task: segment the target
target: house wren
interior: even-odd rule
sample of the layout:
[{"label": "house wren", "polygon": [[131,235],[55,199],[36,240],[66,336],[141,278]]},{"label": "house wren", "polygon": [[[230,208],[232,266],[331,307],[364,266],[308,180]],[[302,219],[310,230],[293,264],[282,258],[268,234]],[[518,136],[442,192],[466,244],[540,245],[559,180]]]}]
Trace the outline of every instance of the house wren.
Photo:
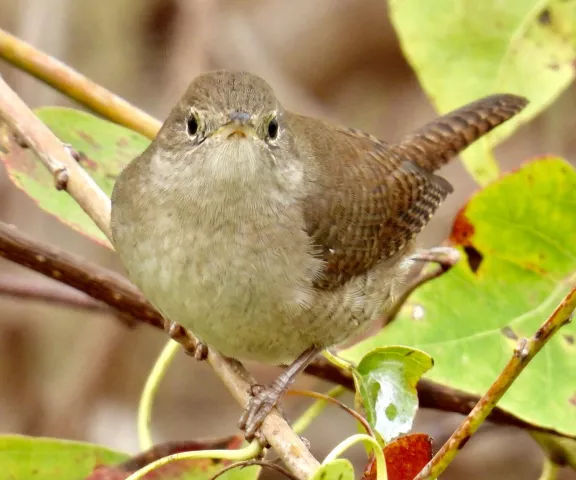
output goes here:
[{"label": "house wren", "polygon": [[202,341],[229,358],[291,365],[273,384],[254,395],[240,422],[249,439],[255,435],[259,425],[295,376],[323,349],[340,343],[354,335],[390,307],[408,271],[415,238],[453,187],[433,172],[474,141],[521,110],[528,101],[513,95],[493,95],[438,118],[392,146],[366,133],[286,111],[266,81],[247,72],[219,71],[196,77],[149,147],[126,167],[117,180],[112,197],[112,240],[130,278],[167,319],[187,327]]}]

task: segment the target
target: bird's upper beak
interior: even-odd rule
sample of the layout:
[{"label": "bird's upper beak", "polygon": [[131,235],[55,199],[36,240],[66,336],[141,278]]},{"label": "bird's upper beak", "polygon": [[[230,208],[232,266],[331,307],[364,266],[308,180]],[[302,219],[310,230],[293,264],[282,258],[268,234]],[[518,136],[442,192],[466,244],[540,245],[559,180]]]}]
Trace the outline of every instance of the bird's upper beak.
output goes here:
[{"label": "bird's upper beak", "polygon": [[213,136],[217,138],[226,139],[235,137],[238,138],[257,138],[257,135],[254,129],[249,123],[250,115],[244,112],[235,112],[230,115],[230,122],[220,127],[214,132]]}]

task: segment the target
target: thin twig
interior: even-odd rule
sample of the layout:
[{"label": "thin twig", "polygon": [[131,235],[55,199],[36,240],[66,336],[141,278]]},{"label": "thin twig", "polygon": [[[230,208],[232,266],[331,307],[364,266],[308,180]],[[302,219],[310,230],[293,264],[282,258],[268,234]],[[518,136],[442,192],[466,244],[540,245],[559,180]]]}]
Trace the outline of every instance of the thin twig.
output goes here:
[{"label": "thin twig", "polygon": [[170,339],[165,345],[148,376],[142,393],[140,399],[138,410],[138,418],[137,422],[139,442],[141,450],[147,450],[153,447],[154,444],[152,439],[151,424],[152,412],[155,398],[161,382],[165,376],[169,367],[176,357],[177,353],[181,351],[180,346],[175,342]]},{"label": "thin twig", "polygon": [[232,448],[233,444],[237,443],[238,447],[242,442],[242,438],[238,436],[230,436],[221,438],[198,441],[176,441],[157,444],[148,450],[141,453],[117,465],[117,469],[127,472],[133,472],[161,458],[178,453],[199,450],[219,450]]},{"label": "thin twig", "polygon": [[245,461],[237,462],[227,466],[217,473],[216,475],[212,476],[210,480],[215,480],[225,473],[233,469],[238,468],[243,468],[256,465],[274,470],[282,474],[288,478],[292,480],[299,480],[293,475],[283,467],[277,464],[268,461],[262,460],[249,460]]},{"label": "thin twig", "polygon": [[136,287],[119,274],[93,263],[86,261],[81,257],[67,252],[34,239],[30,236],[19,231],[16,227],[0,222],[0,255],[8,260],[19,264],[79,290],[124,314],[129,314],[140,322],[144,322],[163,329],[164,319],[147,301]]},{"label": "thin twig", "polygon": [[0,57],[16,67],[23,70],[95,112],[117,123],[140,133],[149,138],[153,138],[159,129],[160,122],[146,113],[77,72],[73,69],[18,38],[0,29]]},{"label": "thin twig", "polygon": [[413,292],[424,284],[443,275],[447,272],[459,261],[460,255],[457,249],[449,247],[438,247],[427,250],[422,250],[411,257],[416,261],[438,263],[437,267],[431,270],[421,272],[413,279],[409,282],[400,296],[391,308],[385,314],[382,319],[382,325],[383,327],[391,323],[397,317],[398,313],[409,297]]},{"label": "thin twig", "polygon": [[555,480],[558,478],[558,474],[560,470],[561,466],[556,463],[550,458],[546,458],[543,463],[543,468],[539,480]]},{"label": "thin twig", "polygon": [[259,441],[255,440],[245,447],[235,449],[207,450],[196,450],[173,454],[161,458],[144,466],[138,470],[129,475],[125,480],[141,480],[150,473],[163,467],[174,463],[193,460],[206,459],[232,461],[241,461],[254,459],[262,453],[263,448]]},{"label": "thin twig", "polygon": [[[51,132],[29,109],[0,77],[0,115],[20,136],[24,142],[34,150],[45,165],[57,178],[56,186],[66,190],[95,222],[106,235],[110,239],[110,200],[69,154],[59,141]],[[265,420],[261,430],[267,440],[283,460],[288,468],[299,478],[306,479],[320,466],[318,462],[278,412],[274,410]],[[249,394],[251,385],[256,384],[255,380],[239,362],[229,360],[210,350],[207,360],[237,401],[246,409],[250,399]],[[189,342],[194,336],[178,325],[178,334],[171,337],[188,348]],[[99,279],[93,279],[92,288],[99,288]],[[128,282],[123,279],[125,290],[130,290]],[[112,298],[118,297],[118,291],[112,291]]]},{"label": "thin twig", "polygon": [[467,417],[441,448],[434,457],[418,475],[414,480],[437,479],[446,468],[460,450],[481,425],[498,402],[532,359],[562,326],[569,323],[571,316],[576,308],[576,286],[574,286],[534,335],[528,339],[524,338],[519,340],[512,357],[498,377]]},{"label": "thin twig", "polygon": [[292,395],[308,396],[324,402],[332,403],[342,409],[358,421],[363,427],[369,436],[376,438],[374,432],[365,418],[357,412],[343,403],[333,396],[312,391],[295,389],[287,390],[287,394]]},{"label": "thin twig", "polygon": [[59,306],[115,316],[119,319],[126,325],[132,327],[139,323],[133,317],[120,312],[113,308],[103,302],[97,301],[86,294],[76,289],[67,287],[63,284],[58,282],[39,282],[35,279],[25,278],[2,275],[0,278],[0,296],[5,296],[20,299],[42,302]]}]

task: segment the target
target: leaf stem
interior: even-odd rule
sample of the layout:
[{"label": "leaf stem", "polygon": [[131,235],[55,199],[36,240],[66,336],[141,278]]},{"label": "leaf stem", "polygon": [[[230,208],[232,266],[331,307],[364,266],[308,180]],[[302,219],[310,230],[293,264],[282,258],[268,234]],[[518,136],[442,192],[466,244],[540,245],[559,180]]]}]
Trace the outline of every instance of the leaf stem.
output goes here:
[{"label": "leaf stem", "polygon": [[159,386],[175,356],[181,349],[180,345],[173,340],[169,340],[164,347],[148,376],[140,399],[138,411],[138,434],[141,451],[151,449],[154,445],[152,439],[150,426],[153,403]]},{"label": "leaf stem", "polygon": [[543,463],[543,469],[539,480],[555,480],[558,478],[558,474],[560,469],[560,466],[549,458],[546,458]]},{"label": "leaf stem", "polygon": [[436,479],[447,467],[459,451],[480,426],[489,414],[516,379],[533,358],[561,327],[569,322],[576,307],[576,284],[559,304],[553,312],[531,338],[520,339],[516,346],[513,356],[495,381],[458,428],[421,472],[416,476],[414,480]]},{"label": "leaf stem", "polygon": [[419,251],[411,257],[412,260],[422,262],[437,263],[436,267],[431,269],[426,267],[414,278],[406,285],[400,296],[389,309],[385,313],[382,318],[382,327],[386,326],[396,319],[397,315],[413,292],[426,283],[439,277],[446,273],[458,263],[461,255],[458,249],[451,247],[436,247],[434,248]]},{"label": "leaf stem", "polygon": [[341,369],[347,372],[351,373],[353,369],[353,364],[337,356],[327,349],[322,352],[322,353],[325,358],[332,364]]},{"label": "leaf stem", "polygon": [[291,389],[286,393],[288,394],[309,396],[317,399],[296,421],[292,423],[292,428],[296,433],[301,434],[307,429],[310,424],[327,406],[330,402],[340,407],[356,419],[364,428],[367,434],[373,437],[375,436],[368,422],[357,412],[335,398],[348,391],[342,386],[338,385],[332,389],[326,394],[322,394],[317,392]]},{"label": "leaf stem", "polygon": [[259,441],[255,440],[246,447],[241,449],[233,450],[203,450],[178,453],[161,458],[149,464],[135,472],[126,478],[126,480],[140,480],[148,473],[163,466],[176,461],[207,458],[214,459],[221,459],[233,461],[240,461],[253,459],[262,452],[262,447]]},{"label": "leaf stem", "polygon": [[362,442],[368,443],[372,448],[375,456],[377,473],[376,480],[387,480],[387,472],[385,459],[383,451],[377,440],[370,436],[365,434],[355,434],[343,441],[332,450],[326,457],[322,463],[324,465],[336,460],[341,454],[357,443]]},{"label": "leaf stem", "polygon": [[237,462],[227,466],[215,475],[208,480],[215,480],[225,473],[231,470],[238,468],[242,469],[251,466],[258,466],[276,471],[277,472],[292,480],[299,480],[290,473],[290,472],[283,467],[277,464],[268,461],[260,460],[247,460],[245,461]]}]

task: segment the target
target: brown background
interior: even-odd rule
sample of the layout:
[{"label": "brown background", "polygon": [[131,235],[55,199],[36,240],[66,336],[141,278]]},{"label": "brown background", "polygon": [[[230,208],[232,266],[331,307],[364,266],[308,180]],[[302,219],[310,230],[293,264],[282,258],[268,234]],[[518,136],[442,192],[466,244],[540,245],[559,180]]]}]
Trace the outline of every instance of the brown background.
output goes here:
[{"label": "brown background", "polygon": [[[402,53],[388,19],[385,0],[0,0],[0,26],[36,45],[153,114],[162,119],[196,73],[212,68],[243,68],[264,76],[275,88],[283,103],[293,110],[326,117],[365,130],[391,141],[435,115]],[[131,452],[137,451],[135,415],[138,398],[147,373],[166,338],[146,326],[130,332],[112,318],[12,299],[0,294],[0,431],[88,440]],[[218,436],[233,432],[240,411],[207,367],[180,356],[161,387],[153,422],[156,441]],[[522,479],[538,477],[542,455],[532,440],[520,431],[485,425],[445,474],[444,479]],[[532,156],[551,152],[575,159],[576,89],[572,86],[552,107],[497,150],[498,159],[507,170]],[[0,175],[0,218],[18,225],[22,230],[109,267],[120,269],[113,253],[95,246],[38,210],[28,198],[12,187],[1,170]],[[420,238],[421,245],[435,245],[447,236],[454,213],[476,187],[457,161],[442,172],[455,185],[455,191]],[[306,434],[316,454],[324,456],[337,441],[352,433],[354,426],[341,412],[330,410]],[[31,106],[71,104],[68,100],[29,77],[0,62],[0,72]],[[459,416],[421,410],[415,430],[429,432],[439,445],[459,422]],[[0,285],[14,275],[30,283],[45,285],[49,281],[5,262],[0,263]],[[250,365],[262,381],[273,378],[274,369]],[[299,385],[319,389],[327,388],[312,378],[302,378]],[[302,402],[290,401],[287,408],[292,415],[303,409]],[[364,459],[359,449],[353,456],[359,466]],[[565,479],[576,478],[574,472],[563,472]]]}]

